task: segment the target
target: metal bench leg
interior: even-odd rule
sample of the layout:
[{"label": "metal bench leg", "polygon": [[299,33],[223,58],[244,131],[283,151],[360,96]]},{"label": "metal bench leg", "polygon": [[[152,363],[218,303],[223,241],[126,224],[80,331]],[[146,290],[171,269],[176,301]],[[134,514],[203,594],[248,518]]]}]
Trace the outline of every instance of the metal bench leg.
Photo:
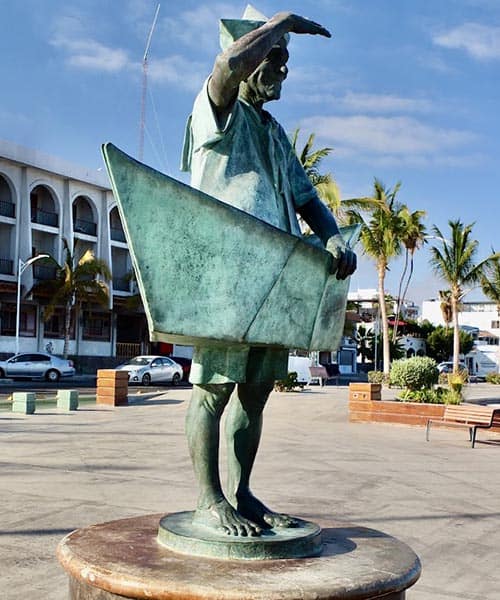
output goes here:
[{"label": "metal bench leg", "polygon": [[471,431],[471,436],[472,448],[474,448],[475,444],[477,431],[477,427],[473,427],[470,431]]}]

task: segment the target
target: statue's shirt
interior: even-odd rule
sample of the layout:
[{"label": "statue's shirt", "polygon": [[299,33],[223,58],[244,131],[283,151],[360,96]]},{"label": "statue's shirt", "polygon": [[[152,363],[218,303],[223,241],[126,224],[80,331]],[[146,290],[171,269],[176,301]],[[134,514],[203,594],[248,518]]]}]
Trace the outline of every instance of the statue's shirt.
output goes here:
[{"label": "statue's shirt", "polygon": [[[316,193],[296,155],[285,132],[272,116],[266,112],[262,115],[250,105],[241,99],[235,101],[232,111],[223,125],[218,123],[208,96],[208,79],[195,101],[192,114],[187,122],[183,154],[182,169],[191,172],[191,185],[268,223],[293,234],[301,235],[295,210],[316,197]],[[195,384],[219,384],[229,382],[250,383],[269,382],[283,378],[287,375],[288,350],[269,347],[255,348],[245,345],[213,346],[208,344],[195,348],[189,381]]]},{"label": "statue's shirt", "polygon": [[207,81],[195,101],[192,114],[187,123],[183,155],[183,169],[191,171],[191,185],[266,222],[300,236],[300,231],[295,211],[316,196],[314,189],[296,155],[284,130],[267,111],[262,115],[250,105],[241,99],[236,100],[229,116],[222,126],[218,123],[209,98]]}]

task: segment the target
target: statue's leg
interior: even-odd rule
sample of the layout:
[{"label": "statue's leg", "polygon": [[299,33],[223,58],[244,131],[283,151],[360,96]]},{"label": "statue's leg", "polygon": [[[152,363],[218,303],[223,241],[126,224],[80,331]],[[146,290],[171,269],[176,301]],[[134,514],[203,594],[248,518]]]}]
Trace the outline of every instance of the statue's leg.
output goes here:
[{"label": "statue's leg", "polygon": [[194,385],[191,400],[186,418],[186,431],[190,453],[196,477],[199,483],[200,491],[197,507],[194,518],[195,523],[210,527],[230,535],[241,536],[251,536],[260,534],[260,528],[243,517],[234,509],[224,496],[221,485],[219,471],[219,454],[220,420],[221,416],[234,388],[234,383],[211,385]]},{"label": "statue's leg", "polygon": [[230,499],[237,508],[239,513],[264,528],[281,527],[292,527],[297,525],[297,521],[288,515],[277,513],[269,509],[253,495],[250,489],[250,477],[260,441],[262,429],[262,413],[273,387],[273,383],[266,382],[253,384],[239,384],[235,395],[229,406],[225,425],[228,449],[228,480]]}]

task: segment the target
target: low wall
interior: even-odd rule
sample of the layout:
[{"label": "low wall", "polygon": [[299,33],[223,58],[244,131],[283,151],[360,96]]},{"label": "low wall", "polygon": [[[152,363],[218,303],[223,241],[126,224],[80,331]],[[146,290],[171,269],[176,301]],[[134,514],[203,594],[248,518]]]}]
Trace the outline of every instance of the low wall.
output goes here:
[{"label": "low wall", "polygon": [[[444,413],[445,405],[437,404],[416,403],[365,399],[359,399],[359,394],[350,392],[349,397],[349,422],[372,422],[402,424],[407,425],[426,426],[428,418],[438,419],[442,417]],[[500,427],[493,427],[488,430],[494,433],[500,433]]]},{"label": "low wall", "polygon": [[373,422],[396,423],[400,424],[424,426],[429,418],[439,418],[443,416],[444,412],[444,405],[436,404],[414,403],[409,403],[393,401],[375,400],[361,400],[349,397],[349,418],[350,422]]}]

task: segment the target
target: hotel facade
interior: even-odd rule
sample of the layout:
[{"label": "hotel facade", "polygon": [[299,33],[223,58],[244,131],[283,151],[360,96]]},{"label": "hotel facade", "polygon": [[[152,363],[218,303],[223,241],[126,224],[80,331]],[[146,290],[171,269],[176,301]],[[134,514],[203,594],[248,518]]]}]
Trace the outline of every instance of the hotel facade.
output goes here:
[{"label": "hotel facade", "polygon": [[[63,238],[67,240],[69,246],[78,258],[89,249],[109,266],[111,273],[109,307],[87,304],[75,309],[69,351],[70,355],[100,357],[129,356],[149,351],[146,319],[137,296],[130,257],[116,203],[105,172],[100,170],[90,171],[7,141],[0,141],[0,358],[12,355],[16,348],[16,326],[19,321],[19,334],[17,341],[20,352],[50,351],[56,354],[62,354],[64,314],[62,306],[50,319],[44,319],[44,305],[49,301],[29,292],[35,283],[55,277],[56,268],[46,261],[38,260],[26,265],[30,259],[41,254],[51,255],[60,265],[64,260]],[[20,312],[16,311],[18,290],[21,294]]]}]

